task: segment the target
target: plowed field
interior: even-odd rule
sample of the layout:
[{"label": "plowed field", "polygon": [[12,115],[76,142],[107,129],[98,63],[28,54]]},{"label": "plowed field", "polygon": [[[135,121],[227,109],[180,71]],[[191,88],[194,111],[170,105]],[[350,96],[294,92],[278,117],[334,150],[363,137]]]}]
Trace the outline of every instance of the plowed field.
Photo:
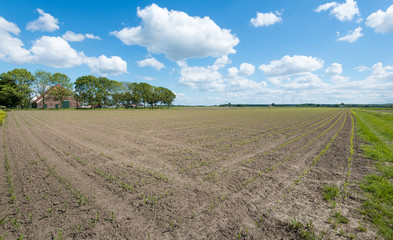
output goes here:
[{"label": "plowed field", "polygon": [[[347,109],[196,109],[176,110],[96,111],[16,111],[8,113],[7,122],[1,127],[0,210],[0,237],[6,235],[6,239],[14,239],[22,236],[26,239],[265,239],[299,239],[307,232],[334,239],[345,239],[355,234],[359,239],[373,239],[376,233],[363,220],[358,210],[360,203],[356,181],[370,171],[369,160],[360,157],[352,113]],[[327,201],[323,198],[326,185],[336,186],[341,192],[334,200]],[[348,224],[337,221],[337,213],[347,218]],[[359,225],[368,227],[368,232],[359,231]],[[303,223],[304,229],[296,228],[296,223]]]}]

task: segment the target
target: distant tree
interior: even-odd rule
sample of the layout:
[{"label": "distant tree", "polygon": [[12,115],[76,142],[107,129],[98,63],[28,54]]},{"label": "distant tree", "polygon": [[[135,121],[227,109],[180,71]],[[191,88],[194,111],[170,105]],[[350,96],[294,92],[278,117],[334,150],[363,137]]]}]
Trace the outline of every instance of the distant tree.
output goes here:
[{"label": "distant tree", "polygon": [[139,90],[141,94],[141,98],[143,103],[144,103],[144,107],[146,107],[146,103],[152,98],[153,91],[153,87],[150,84],[142,82],[138,84],[139,86]]},{"label": "distant tree", "polygon": [[151,107],[152,108],[160,101],[160,97],[162,94],[162,87],[157,87],[151,86],[151,93],[148,97],[147,101]]},{"label": "distant tree", "polygon": [[42,96],[43,106],[45,106],[45,100],[47,96],[47,92],[53,85],[52,77],[51,73],[41,70],[37,70],[35,74],[36,81],[35,79],[35,81],[36,91]]},{"label": "distant tree", "polygon": [[115,107],[118,108],[119,104],[124,101],[124,95],[126,91],[126,86],[124,83],[116,81],[113,81],[113,90],[111,94],[112,99],[113,103],[117,106]]},{"label": "distant tree", "polygon": [[13,82],[9,83],[4,81],[0,81],[0,106],[4,106],[8,108],[13,108],[17,106],[22,101],[23,97],[21,93],[19,92],[17,88]]},{"label": "distant tree", "polygon": [[173,102],[176,97],[176,95],[170,90],[166,88],[161,87],[161,92],[159,96],[160,98],[161,103],[165,104],[169,108],[170,106]]},{"label": "distant tree", "polygon": [[[56,86],[51,90],[49,94],[54,98],[54,100],[62,102],[65,99],[71,96],[72,96],[72,84],[70,78],[65,74],[60,73],[56,73],[52,75],[52,85]],[[61,108],[62,104],[60,104]]]},{"label": "distant tree", "polygon": [[91,75],[87,75],[89,76],[82,76],[76,79],[75,84],[75,92],[78,99],[85,103],[90,104],[92,109],[97,102],[96,96],[97,92],[98,80],[97,78]]},{"label": "distant tree", "polygon": [[125,83],[126,89],[123,100],[125,101],[127,107],[129,107],[132,102],[133,105],[134,103],[137,109],[138,107],[138,106],[142,100],[142,94],[141,85],[135,82],[131,83]]},{"label": "distant tree", "polygon": [[31,87],[35,81],[35,77],[31,73],[25,69],[15,69],[4,74],[3,72],[0,76],[0,92],[1,90],[0,97],[0,105],[5,105],[8,107],[13,107],[20,106],[21,108],[25,108],[29,106],[32,91]]}]

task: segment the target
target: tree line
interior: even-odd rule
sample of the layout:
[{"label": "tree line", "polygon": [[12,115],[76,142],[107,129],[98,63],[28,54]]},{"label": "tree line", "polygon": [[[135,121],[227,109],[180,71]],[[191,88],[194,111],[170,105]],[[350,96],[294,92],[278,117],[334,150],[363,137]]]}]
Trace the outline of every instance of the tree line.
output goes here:
[{"label": "tree line", "polygon": [[[141,103],[145,107],[148,105],[153,108],[159,104],[169,106],[172,104],[176,96],[171,90],[163,87],[156,87],[144,82],[139,83],[121,82],[103,77],[97,77],[89,75],[78,77],[73,84],[70,79],[66,74],[60,73],[54,73],[38,70],[33,74],[25,69],[14,69],[0,75],[0,106],[4,106],[8,108],[30,108],[33,96],[38,94],[42,97],[43,105],[48,97],[52,97],[55,101],[61,101],[71,97],[85,105],[90,105],[91,107],[114,106],[118,107],[122,105],[129,108],[133,105],[137,108]],[[63,87],[54,87],[59,84]],[[49,88],[52,91],[48,92]]]}]

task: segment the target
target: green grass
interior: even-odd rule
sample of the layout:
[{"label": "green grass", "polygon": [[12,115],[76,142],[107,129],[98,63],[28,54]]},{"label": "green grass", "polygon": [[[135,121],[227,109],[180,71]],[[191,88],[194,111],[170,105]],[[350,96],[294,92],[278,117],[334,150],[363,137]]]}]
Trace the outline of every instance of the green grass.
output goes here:
[{"label": "green grass", "polygon": [[339,190],[337,186],[331,185],[326,185],[323,190],[323,195],[324,199],[329,201],[330,200],[334,200],[339,194]]},{"label": "green grass", "polygon": [[366,143],[361,147],[366,157],[376,160],[376,173],[365,176],[360,186],[364,190],[366,199],[363,204],[363,212],[372,223],[376,226],[379,231],[380,235],[388,239],[393,239],[393,114],[391,113],[360,110],[354,110],[357,124],[357,133]]}]

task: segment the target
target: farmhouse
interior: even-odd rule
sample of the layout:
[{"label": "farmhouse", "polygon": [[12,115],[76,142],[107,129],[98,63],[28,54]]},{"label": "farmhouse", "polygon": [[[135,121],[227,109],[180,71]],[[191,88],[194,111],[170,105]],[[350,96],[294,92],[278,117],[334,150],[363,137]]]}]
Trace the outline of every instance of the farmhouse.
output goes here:
[{"label": "farmhouse", "polygon": [[55,100],[54,96],[51,93],[55,92],[54,91],[60,89],[58,88],[65,89],[59,84],[57,84],[45,92],[45,104],[42,95],[36,98],[32,103],[32,108],[58,109],[59,108],[78,108],[81,104],[77,101],[71,96],[67,96],[65,97],[61,100]]}]

